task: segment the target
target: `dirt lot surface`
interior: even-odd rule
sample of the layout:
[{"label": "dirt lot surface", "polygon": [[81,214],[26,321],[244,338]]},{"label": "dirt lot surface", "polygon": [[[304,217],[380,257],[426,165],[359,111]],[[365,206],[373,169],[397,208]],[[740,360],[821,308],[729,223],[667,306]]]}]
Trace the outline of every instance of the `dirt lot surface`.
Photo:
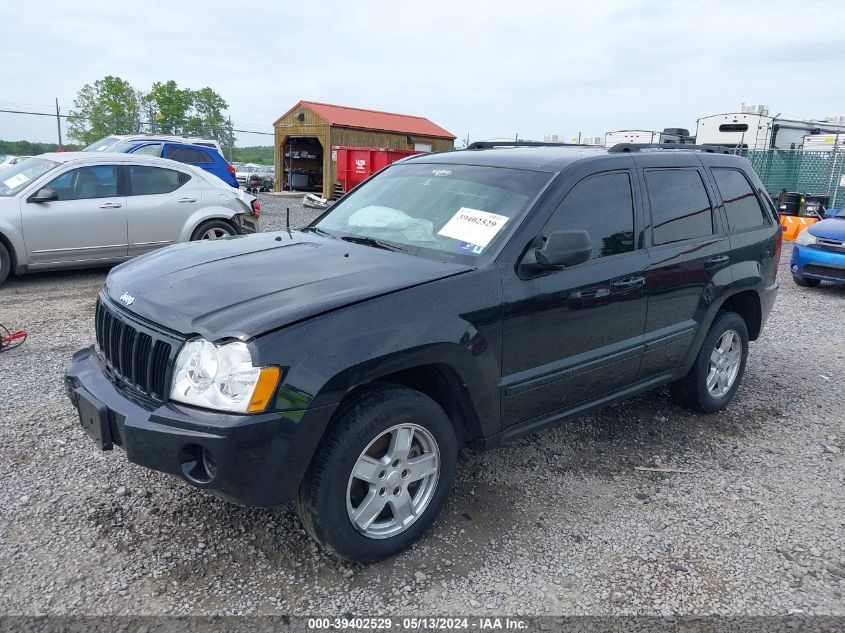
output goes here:
[{"label": "dirt lot surface", "polygon": [[[453,614],[457,613],[560,614],[845,614],[845,287],[797,288],[788,275],[789,245],[784,247],[779,298],[762,338],[753,344],[745,382],[728,411],[712,416],[692,414],[673,405],[663,390],[620,403],[488,453],[465,452],[448,506],[429,534],[410,551],[380,564],[352,567],[316,550],[290,508],[251,509],[234,506],[167,476],[128,463],[122,451],[99,452],[83,433],[63,390],[62,370],[73,351],[93,343],[93,301],[107,270],[36,274],[12,279],[0,289],[0,323],[30,332],[25,345],[0,357],[0,614],[126,614]],[[288,205],[294,227],[314,216],[294,200],[262,196],[265,228],[281,228]],[[634,470],[638,466],[661,466],[692,472],[664,474]]]}]

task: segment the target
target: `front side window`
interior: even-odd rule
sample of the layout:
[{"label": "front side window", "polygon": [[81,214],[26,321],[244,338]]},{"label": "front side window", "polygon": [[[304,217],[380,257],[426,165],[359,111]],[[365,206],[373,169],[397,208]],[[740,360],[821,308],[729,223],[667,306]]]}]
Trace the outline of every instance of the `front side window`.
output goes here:
[{"label": "front side window", "polygon": [[77,168],[69,171],[51,181],[46,187],[53,189],[57,194],[59,201],[91,199],[113,197],[117,196],[117,167],[113,165],[97,165]]},{"label": "front side window", "polygon": [[737,170],[724,168],[714,168],[711,170],[724,203],[729,227],[731,231],[742,231],[769,225],[768,217],[749,182],[743,174]]},{"label": "front side window", "polygon": [[634,216],[633,201],[630,178],[627,172],[615,172],[592,176],[580,181],[567,195],[550,220],[543,232],[544,236],[556,230],[586,230],[590,236],[593,259],[634,251]]},{"label": "front side window", "polygon": [[113,146],[120,141],[120,138],[111,136],[108,136],[97,141],[84,148],[83,152],[84,151],[107,151]]},{"label": "front side window", "polygon": [[174,191],[184,184],[188,178],[177,171],[164,168],[135,165],[128,165],[127,170],[128,184],[129,190],[127,194],[132,196],[166,194]]},{"label": "front side window", "polygon": [[37,179],[58,167],[60,163],[40,158],[32,158],[12,164],[0,171],[0,197],[10,197],[15,195]]},{"label": "front side window", "polygon": [[364,237],[395,245],[420,256],[458,261],[471,264],[497,247],[518,219],[553,176],[551,173],[516,169],[448,164],[410,163],[394,165],[343,198],[314,226],[343,238]]},{"label": "front side window", "polygon": [[653,234],[653,244],[658,245],[713,235],[712,208],[702,178],[696,169],[660,169],[646,171],[644,175],[651,207]]},{"label": "front side window", "polygon": [[167,158],[180,162],[190,164],[209,164],[214,162],[211,156],[205,151],[193,148],[185,147],[169,147],[167,154]]}]

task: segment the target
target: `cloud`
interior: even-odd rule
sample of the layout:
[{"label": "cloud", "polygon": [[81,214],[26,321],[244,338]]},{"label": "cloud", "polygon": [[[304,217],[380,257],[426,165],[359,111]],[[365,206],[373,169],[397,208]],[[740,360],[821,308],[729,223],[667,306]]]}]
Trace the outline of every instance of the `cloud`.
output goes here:
[{"label": "cloud", "polygon": [[[476,139],[518,132],[521,136],[540,138],[547,133],[599,135],[618,128],[694,127],[697,117],[737,109],[741,101],[767,103],[774,110],[810,117],[839,113],[845,89],[830,78],[845,55],[841,44],[824,35],[816,42],[810,24],[839,24],[845,16],[843,3],[770,1],[762,11],[755,3],[695,0],[650,2],[596,1],[591,3],[429,0],[410,4],[392,1],[235,4],[217,1],[92,1],[84,3],[44,0],[34,21],[30,7],[16,2],[4,8],[0,78],[8,101],[50,104],[56,96],[67,110],[80,86],[108,74],[119,75],[145,91],[154,81],[172,79],[187,87],[211,86],[228,101],[233,120],[269,128],[274,119],[301,98],[424,115],[460,136]],[[0,115],[0,136],[6,133]]]}]

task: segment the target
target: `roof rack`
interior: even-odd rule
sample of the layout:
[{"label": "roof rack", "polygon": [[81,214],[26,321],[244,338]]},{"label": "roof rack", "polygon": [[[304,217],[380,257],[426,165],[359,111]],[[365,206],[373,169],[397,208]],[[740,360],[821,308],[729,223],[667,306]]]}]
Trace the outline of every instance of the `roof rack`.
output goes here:
[{"label": "roof rack", "polygon": [[701,145],[677,143],[653,143],[647,144],[625,143],[619,143],[607,149],[609,153],[637,152],[643,149],[665,149],[687,151],[698,151],[710,153],[718,153],[731,154],[730,150],[724,147],[715,145]]},{"label": "roof rack", "polygon": [[530,141],[478,141],[470,144],[465,149],[469,150],[490,149],[502,147],[591,147],[586,145],[552,142]]}]

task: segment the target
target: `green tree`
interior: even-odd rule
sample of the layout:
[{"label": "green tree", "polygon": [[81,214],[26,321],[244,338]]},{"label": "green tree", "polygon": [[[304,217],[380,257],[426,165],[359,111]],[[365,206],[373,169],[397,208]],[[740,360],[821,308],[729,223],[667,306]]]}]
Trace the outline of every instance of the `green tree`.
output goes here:
[{"label": "green tree", "polygon": [[226,101],[209,86],[196,91],[192,91],[192,99],[191,110],[184,131],[188,134],[212,138],[219,141],[224,148],[228,148],[233,145],[233,133],[224,112],[228,107]]},{"label": "green tree", "polygon": [[172,134],[181,134],[186,127],[189,110],[193,104],[194,94],[192,90],[179,88],[175,81],[170,80],[164,83],[160,82],[154,83],[147,97],[148,103],[151,107],[150,112],[153,118],[152,127],[157,133]]},{"label": "green tree", "polygon": [[100,138],[113,134],[125,134],[140,131],[144,95],[136,90],[126,81],[118,77],[109,75],[91,84],[86,84],[80,89],[74,102],[74,108],[69,112],[68,125],[68,133],[70,138],[77,140],[86,145]]}]

